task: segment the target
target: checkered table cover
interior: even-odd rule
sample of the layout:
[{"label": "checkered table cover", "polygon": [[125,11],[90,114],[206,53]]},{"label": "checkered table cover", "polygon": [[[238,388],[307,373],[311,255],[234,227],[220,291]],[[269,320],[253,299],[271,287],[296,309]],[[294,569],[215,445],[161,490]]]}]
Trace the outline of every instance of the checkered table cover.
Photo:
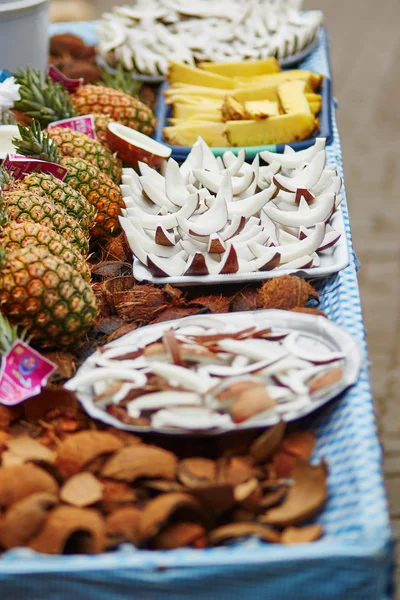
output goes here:
[{"label": "checkered table cover", "polygon": [[[321,307],[331,319],[348,330],[359,342],[365,354],[364,364],[358,383],[338,400],[325,407],[306,421],[303,426],[312,428],[317,433],[316,461],[324,457],[329,465],[329,500],[318,520],[324,524],[325,534],[322,540],[313,544],[296,546],[265,545],[254,539],[233,546],[202,550],[183,549],[165,552],[140,551],[129,545],[122,546],[118,551],[97,556],[42,556],[23,549],[7,552],[0,561],[0,589],[2,598],[26,597],[35,600],[50,597],[54,600],[126,600],[169,600],[217,598],[221,600],[251,599],[342,600],[387,600],[391,595],[391,570],[393,563],[393,547],[381,465],[382,453],[378,439],[369,379],[367,350],[356,273],[358,262],[353,251],[346,197],[342,203],[351,255],[350,265],[335,277],[318,284],[321,295]],[[319,47],[299,67],[330,75],[327,35],[324,31]],[[88,43],[95,43],[95,24],[90,22],[51,25],[51,33],[67,31],[85,37]],[[334,164],[343,178],[342,153],[335,117],[333,117],[334,140],[327,150],[328,162]]]}]

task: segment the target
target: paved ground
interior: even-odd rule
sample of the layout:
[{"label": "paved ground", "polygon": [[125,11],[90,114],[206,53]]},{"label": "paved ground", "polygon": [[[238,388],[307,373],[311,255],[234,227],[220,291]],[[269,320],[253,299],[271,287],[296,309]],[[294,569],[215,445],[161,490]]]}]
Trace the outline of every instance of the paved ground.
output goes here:
[{"label": "paved ground", "polygon": [[[400,85],[398,64],[400,59],[399,0],[305,0],[305,7],[322,9],[331,35],[331,54],[334,78],[334,92],[339,100],[338,118],[343,147],[347,192],[349,200],[355,248],[361,262],[359,277],[362,301],[370,349],[372,382],[380,430],[386,453],[385,468],[386,481],[395,533],[400,537],[400,407],[397,396],[397,387],[400,383],[400,207],[400,171],[396,145],[400,142],[400,120],[398,112]],[[62,20],[95,17],[115,3],[110,0],[67,0],[53,0],[53,7]],[[400,569],[397,578],[400,585]]]}]

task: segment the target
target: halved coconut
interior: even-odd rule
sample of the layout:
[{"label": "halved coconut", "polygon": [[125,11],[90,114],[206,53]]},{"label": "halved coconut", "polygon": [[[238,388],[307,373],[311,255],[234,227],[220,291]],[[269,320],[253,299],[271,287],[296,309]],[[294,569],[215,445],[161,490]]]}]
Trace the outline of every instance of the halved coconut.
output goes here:
[{"label": "halved coconut", "polygon": [[137,167],[139,161],[147,164],[153,167],[159,167],[163,161],[169,158],[171,153],[171,148],[154,140],[148,136],[141,133],[133,129],[116,122],[108,124],[107,135],[107,142],[112,151],[117,153],[124,163],[133,167]]}]

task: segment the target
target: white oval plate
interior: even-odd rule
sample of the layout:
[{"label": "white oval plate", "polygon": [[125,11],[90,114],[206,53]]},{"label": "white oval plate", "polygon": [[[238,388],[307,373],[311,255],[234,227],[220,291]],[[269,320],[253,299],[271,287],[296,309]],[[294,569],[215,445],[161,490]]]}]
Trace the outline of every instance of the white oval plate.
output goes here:
[{"label": "white oval plate", "polygon": [[[213,318],[241,329],[255,326],[259,329],[271,327],[276,330],[293,331],[314,339],[317,346],[323,345],[329,352],[341,352],[344,356],[341,366],[343,373],[342,380],[324,392],[313,396],[311,403],[299,410],[286,413],[281,418],[287,422],[296,420],[313,412],[331,400],[357,381],[363,358],[359,346],[349,333],[324,317],[279,310],[257,311],[220,314]],[[138,433],[148,432],[179,435],[215,435],[232,431],[269,427],[277,423],[280,419],[279,415],[273,411],[251,418],[251,422],[205,430],[183,430],[172,428],[156,428],[149,426],[135,426],[126,424],[109,414],[93,402],[93,386],[81,386],[77,392],[77,396],[86,412],[92,417],[117,428]],[[108,348],[122,347],[127,352],[152,341],[162,334],[166,330],[181,324],[187,326],[199,320],[199,316],[190,316],[183,319],[165,322],[140,328],[107,345]],[[76,376],[87,374],[95,369],[93,361],[101,352],[95,352],[79,369]]]}]

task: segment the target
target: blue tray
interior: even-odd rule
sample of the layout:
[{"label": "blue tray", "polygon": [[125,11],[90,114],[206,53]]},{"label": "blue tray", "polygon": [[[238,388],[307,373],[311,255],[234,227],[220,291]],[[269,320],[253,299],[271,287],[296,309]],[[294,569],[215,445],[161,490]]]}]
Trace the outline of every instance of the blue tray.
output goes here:
[{"label": "blue tray", "polygon": [[[329,145],[332,140],[332,105],[331,80],[325,76],[323,81],[321,90],[322,100],[322,108],[318,115],[320,122],[320,127],[318,132],[308,139],[288,144],[295,150],[300,150],[308,147],[314,144],[316,137],[325,137]],[[172,117],[172,106],[165,104],[163,92],[168,88],[168,82],[164,82],[160,87],[158,94],[155,115],[157,119],[157,124],[154,138],[172,149],[172,156],[176,161],[184,161],[191,149],[190,147],[171,145],[164,141],[163,128],[168,126],[168,118]],[[252,160],[257,153],[267,150],[280,153],[284,151],[285,144],[272,144],[274,145],[251,146],[245,147],[246,153],[246,160]],[[229,150],[237,154],[241,147],[212,147],[211,149],[214,155],[218,156]]]},{"label": "blue tray", "polygon": [[[344,190],[343,212],[351,255],[350,265],[335,277],[321,284],[321,307],[331,319],[347,329],[359,341],[364,353],[364,364],[358,383],[338,401],[307,420],[303,425],[314,430],[318,436],[314,460],[324,457],[329,465],[329,500],[319,520],[323,523],[326,534],[322,540],[311,545],[285,546],[264,545],[254,540],[230,547],[201,550],[177,550],[166,552],[139,551],[129,546],[121,547],[117,552],[94,556],[42,556],[25,549],[8,552],[0,560],[0,580],[1,598],[12,600],[18,598],[64,600],[176,600],[217,598],[221,600],[266,599],[285,600],[389,600],[393,591],[392,587],[393,545],[381,466],[382,454],[377,434],[373,402],[370,389],[367,353],[356,272],[358,263],[353,253],[347,204]],[[335,118],[333,113],[333,140],[328,149],[329,159],[336,159],[339,175],[343,176],[341,149]],[[321,69],[310,58],[311,63],[306,68]]]}]

